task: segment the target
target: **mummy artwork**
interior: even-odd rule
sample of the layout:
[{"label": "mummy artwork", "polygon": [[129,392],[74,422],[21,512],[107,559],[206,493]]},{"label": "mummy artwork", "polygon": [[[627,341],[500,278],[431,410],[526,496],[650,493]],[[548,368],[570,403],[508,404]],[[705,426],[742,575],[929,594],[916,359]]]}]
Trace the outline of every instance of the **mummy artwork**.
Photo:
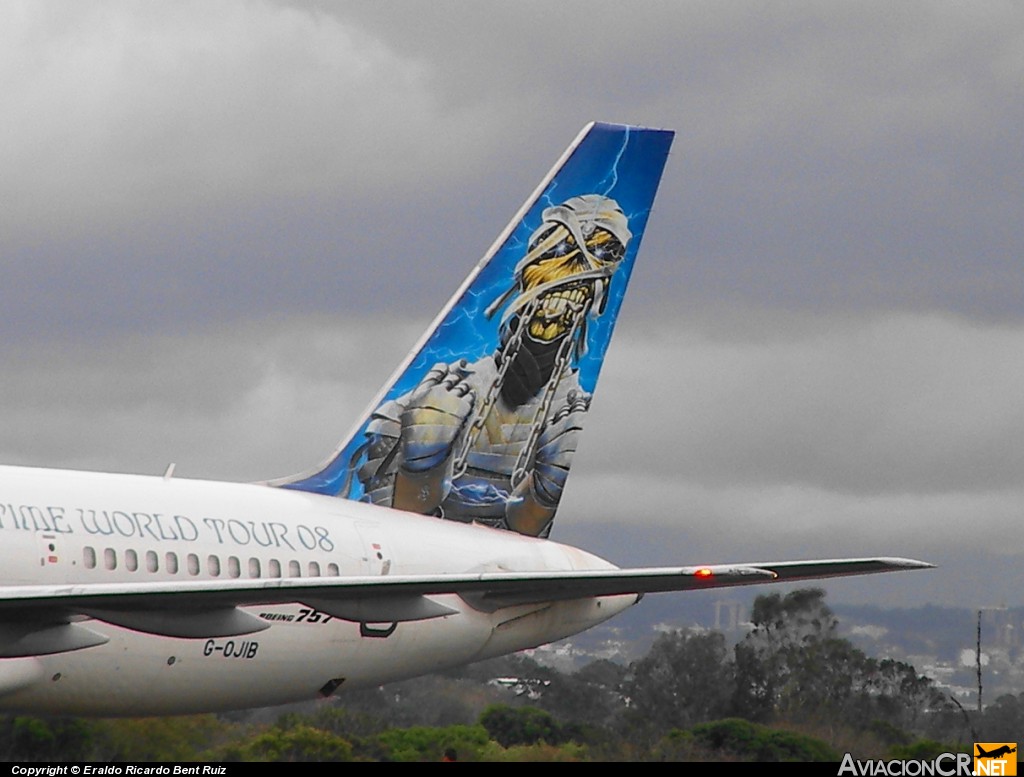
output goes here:
[{"label": "mummy artwork", "polygon": [[628,221],[615,199],[588,193],[545,208],[504,291],[489,303],[484,315],[490,320],[500,314],[498,341],[493,351],[474,361],[461,360],[434,364],[412,390],[377,407],[364,431],[364,440],[351,460],[347,493],[359,488],[362,500],[460,521],[476,521],[530,535],[546,537],[560,500],[591,398],[578,382],[578,361],[586,353],[588,325],[603,315],[609,290],[631,238]]}]

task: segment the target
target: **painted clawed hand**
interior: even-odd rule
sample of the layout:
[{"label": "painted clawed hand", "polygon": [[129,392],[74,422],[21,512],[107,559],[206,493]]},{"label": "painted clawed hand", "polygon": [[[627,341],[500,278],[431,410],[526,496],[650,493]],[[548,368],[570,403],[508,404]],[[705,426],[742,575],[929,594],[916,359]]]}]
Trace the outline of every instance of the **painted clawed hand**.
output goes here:
[{"label": "painted clawed hand", "polygon": [[433,469],[450,458],[451,450],[473,409],[476,399],[476,393],[466,380],[465,362],[456,365],[438,364],[433,367],[411,396],[409,404],[401,415],[401,438],[403,466],[409,472],[422,472]]},{"label": "painted clawed hand", "polygon": [[573,391],[568,394],[565,404],[557,410],[539,438],[534,461],[534,486],[538,497],[550,505],[557,505],[565,485],[571,463],[579,441],[585,415],[590,406],[590,394]]}]

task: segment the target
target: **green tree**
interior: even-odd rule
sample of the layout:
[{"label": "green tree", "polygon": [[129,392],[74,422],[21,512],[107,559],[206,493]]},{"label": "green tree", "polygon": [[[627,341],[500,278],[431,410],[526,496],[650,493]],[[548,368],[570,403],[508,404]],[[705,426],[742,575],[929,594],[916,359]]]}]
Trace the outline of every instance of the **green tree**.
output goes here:
[{"label": "green tree", "polygon": [[201,760],[204,753],[221,742],[244,731],[241,727],[220,721],[214,714],[153,718],[138,718],[102,720],[95,723],[94,749],[90,757],[94,760],[113,761],[188,761]]},{"label": "green tree", "polygon": [[[602,659],[588,664],[572,674],[555,673],[551,676],[540,697],[531,702],[563,721],[570,720],[583,727],[604,729],[614,725],[626,706],[622,688],[627,674],[627,667]],[[606,734],[596,733],[598,738],[606,738]]]},{"label": "green tree", "polygon": [[274,727],[225,748],[219,754],[223,760],[286,762],[331,762],[348,761],[352,760],[352,746],[347,740],[325,731],[301,724],[285,729]]},{"label": "green tree", "polygon": [[94,729],[89,722],[73,718],[48,718],[29,716],[0,716],[0,752],[7,761],[72,761],[87,760],[92,750]]},{"label": "green tree", "polygon": [[757,596],[750,616],[755,629],[735,648],[736,684],[733,705],[737,714],[752,720],[768,720],[778,715],[795,696],[796,688],[804,678],[794,677],[810,663],[802,652],[834,638],[838,623],[833,613],[824,603],[824,592],[820,589],[800,589],[783,596],[777,593]]},{"label": "green tree", "polygon": [[633,664],[626,689],[630,704],[630,717],[637,726],[641,720],[647,723],[641,726],[660,733],[671,728],[687,728],[695,724],[720,717],[727,713],[734,683],[734,673],[723,634],[716,632],[694,633],[676,631],[661,635],[644,658]]},{"label": "green tree", "polygon": [[782,720],[828,722],[868,729],[878,719],[896,728],[913,728],[922,712],[937,705],[939,696],[931,680],[918,674],[912,665],[896,661],[872,659],[837,634],[838,621],[824,602],[824,592],[819,589],[800,589],[784,596],[776,594],[757,597],[752,612],[753,631],[736,647],[736,688],[733,700],[735,714],[754,721]]},{"label": "green tree", "polygon": [[418,726],[402,729],[392,729],[382,733],[376,737],[377,750],[376,757],[381,760],[409,762],[432,761],[440,761],[445,751],[450,748],[455,751],[459,761],[471,761],[480,759],[480,753],[484,751],[490,740],[487,732],[482,725],[467,726],[462,724],[444,727],[432,727]]},{"label": "green tree", "polygon": [[981,724],[980,733],[989,741],[1016,741],[1024,730],[1024,692],[1017,696],[1009,694],[1001,696],[992,704],[985,708]]},{"label": "green tree", "polygon": [[575,730],[572,726],[565,726],[557,721],[549,712],[532,707],[513,708],[503,705],[492,705],[481,714],[480,723],[486,730],[489,736],[505,748],[515,745],[531,745],[544,742],[550,745],[559,745],[574,738]]},{"label": "green tree", "polygon": [[698,725],[691,729],[694,741],[708,749],[760,762],[797,761],[840,761],[840,756],[827,743],[815,738],[794,732],[775,729],[738,719],[727,719]]}]

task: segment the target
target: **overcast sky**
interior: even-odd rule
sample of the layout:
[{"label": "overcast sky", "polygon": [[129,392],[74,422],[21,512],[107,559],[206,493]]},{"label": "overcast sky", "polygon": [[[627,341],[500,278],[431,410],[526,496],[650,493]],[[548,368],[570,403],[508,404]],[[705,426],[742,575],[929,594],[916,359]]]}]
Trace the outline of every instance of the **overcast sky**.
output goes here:
[{"label": "overcast sky", "polygon": [[31,1],[0,5],[0,327],[0,462],[156,473],[175,460],[179,476],[257,481],[306,469],[329,452],[424,327],[576,133],[590,119],[675,128],[678,134],[554,534],[622,563],[698,563],[867,554],[905,555],[943,563],[940,571],[830,585],[834,599],[888,603],[1023,604],[1021,526],[1024,515],[1024,7],[1018,2],[518,2],[345,3],[271,2],[80,3]]}]

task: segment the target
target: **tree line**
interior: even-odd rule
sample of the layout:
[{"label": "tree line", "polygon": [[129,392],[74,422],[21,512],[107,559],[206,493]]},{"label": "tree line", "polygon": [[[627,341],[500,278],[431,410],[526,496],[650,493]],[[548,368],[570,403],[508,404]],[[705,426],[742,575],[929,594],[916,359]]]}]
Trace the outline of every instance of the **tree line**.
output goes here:
[{"label": "tree line", "polygon": [[[963,709],[908,663],[870,657],[838,635],[838,622],[819,588],[758,596],[752,608],[750,633],[733,646],[715,631],[675,631],[662,634],[644,657],[627,666],[600,659],[573,673],[563,673],[517,655],[381,688],[349,692],[332,701],[267,710],[161,719],[89,720],[9,715],[0,717],[0,757],[7,760],[268,761],[430,761],[454,756],[460,760],[677,760],[838,761],[846,751],[860,758],[926,757],[949,751],[969,751],[973,741],[1014,741],[1024,726],[1024,694],[1003,696],[978,716]],[[530,679],[522,700],[487,683],[497,675]]]}]

